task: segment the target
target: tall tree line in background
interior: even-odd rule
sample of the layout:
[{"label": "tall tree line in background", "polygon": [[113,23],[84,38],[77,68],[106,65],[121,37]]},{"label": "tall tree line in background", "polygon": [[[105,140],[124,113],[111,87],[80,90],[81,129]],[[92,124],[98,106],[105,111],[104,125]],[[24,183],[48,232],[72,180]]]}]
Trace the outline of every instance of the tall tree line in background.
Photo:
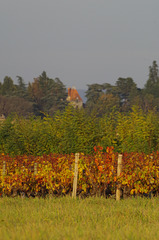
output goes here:
[{"label": "tall tree line in background", "polygon": [[114,108],[121,112],[129,112],[132,108],[133,105],[137,105],[145,112],[146,112],[155,108],[159,112],[159,79],[158,66],[156,62],[157,61],[153,61],[152,66],[149,67],[149,76],[147,81],[143,89],[138,88],[136,84],[133,79],[129,77],[127,78],[120,78],[116,81],[115,86],[107,83],[101,84],[94,84],[88,85],[88,89],[86,93],[87,100],[86,105],[87,111],[96,113],[99,117],[109,112]]},{"label": "tall tree line in background", "polygon": [[34,78],[34,81],[26,86],[22,77],[18,76],[17,77],[18,84],[14,84],[13,80],[7,76],[5,77],[3,83],[0,83],[0,113],[7,116],[11,113],[16,113],[21,115],[26,116],[33,114],[37,116],[47,114],[53,115],[57,110],[63,110],[67,104],[66,97],[67,99],[67,92],[65,87],[63,83],[57,78],[53,79],[48,77],[44,70],[38,78]]},{"label": "tall tree line in background", "polygon": [[[25,82],[21,76],[17,76],[17,84],[14,83],[11,77],[6,76],[3,81],[3,83],[0,82],[0,114],[7,116],[12,113],[16,112],[18,114],[26,117],[31,114],[38,116],[43,116],[44,114],[48,114],[52,116],[58,111],[63,111],[68,104],[66,100],[67,96],[67,90],[63,83],[57,78],[53,79],[48,77],[45,71],[37,78],[34,78],[34,81],[26,86]],[[108,83],[100,84],[95,83],[95,84],[88,85],[88,88],[86,92],[86,96],[87,100],[85,106],[85,111],[86,113],[101,117],[115,109],[120,112],[128,112],[132,110],[133,105],[137,105],[145,112],[156,108],[156,111],[159,111],[159,79],[158,66],[156,61],[153,61],[152,66],[149,67],[149,76],[147,81],[143,89],[138,88],[135,82],[131,77],[125,78],[119,78],[114,85]]]}]

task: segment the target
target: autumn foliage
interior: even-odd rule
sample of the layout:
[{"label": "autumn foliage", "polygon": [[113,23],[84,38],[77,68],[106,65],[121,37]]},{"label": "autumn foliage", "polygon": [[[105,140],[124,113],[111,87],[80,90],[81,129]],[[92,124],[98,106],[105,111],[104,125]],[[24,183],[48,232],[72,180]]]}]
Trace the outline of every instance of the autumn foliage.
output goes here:
[{"label": "autumn foliage", "polygon": [[[77,194],[84,197],[91,196],[100,196],[102,195],[107,197],[115,194],[116,186],[120,182],[122,185],[123,191],[125,195],[145,195],[151,192],[157,193],[159,190],[159,152],[156,152],[149,155],[134,153],[123,153],[123,170],[121,175],[117,178],[117,162],[118,154],[113,152],[113,147],[108,147],[104,153],[102,147],[98,146],[94,148],[94,155],[85,155],[81,153],[80,156],[78,170],[79,175],[78,178],[78,189]],[[40,157],[26,156],[27,155],[12,157],[8,155],[0,154],[0,161],[1,170],[0,183],[0,191],[1,195],[14,196],[22,194],[26,196],[45,196],[49,194],[56,196],[71,194],[72,190],[74,173],[74,161],[75,157],[74,154],[65,155],[57,154],[44,155]],[[5,175],[2,168],[5,160],[6,166]],[[34,169],[35,163],[37,163],[37,173]]]}]

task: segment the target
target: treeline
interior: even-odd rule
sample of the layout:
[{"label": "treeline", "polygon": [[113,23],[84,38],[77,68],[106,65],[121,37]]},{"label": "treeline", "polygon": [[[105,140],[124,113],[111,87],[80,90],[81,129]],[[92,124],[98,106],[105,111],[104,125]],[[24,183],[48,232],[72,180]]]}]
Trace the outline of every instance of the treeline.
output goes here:
[{"label": "treeline", "polygon": [[88,112],[93,112],[97,114],[97,116],[101,116],[111,111],[114,106],[118,111],[123,112],[130,112],[133,105],[137,105],[145,112],[146,112],[155,108],[159,111],[159,79],[158,66],[156,62],[157,61],[153,61],[152,66],[149,67],[149,76],[147,81],[143,89],[138,88],[136,84],[133,79],[129,77],[127,78],[120,78],[116,81],[115,86],[107,83],[101,84],[94,84],[88,85],[88,89],[86,93],[87,100],[86,107]]},{"label": "treeline", "polygon": [[[13,80],[7,76],[4,78],[3,83],[0,83],[0,114],[4,114],[6,117],[10,114],[15,112],[18,114],[26,117],[30,115],[41,116],[48,114],[52,116],[58,111],[63,111],[68,104],[66,100],[67,96],[67,90],[64,84],[58,78],[52,79],[47,76],[46,72],[43,72],[39,77],[35,78],[33,82],[26,85],[22,77],[17,76],[17,80],[18,84],[14,84]],[[95,83],[95,84],[88,85],[88,88],[86,92],[86,96],[87,100],[85,104],[85,109],[88,114],[93,114],[98,117],[101,117],[111,112],[114,108],[118,111],[128,113],[131,109],[133,105],[137,105],[145,112],[156,108],[156,111],[159,111],[159,79],[158,66],[156,61],[153,61],[152,66],[149,67],[149,75],[146,83],[143,89],[139,88],[131,77],[125,78],[120,78],[116,81],[115,85],[107,84],[109,83],[99,84]]]},{"label": "treeline", "polygon": [[26,118],[22,116],[11,116],[0,123],[0,153],[12,155],[33,155],[35,156],[52,153],[62,153],[67,154],[79,152],[89,154],[93,152],[94,146],[102,146],[105,152],[107,147],[113,146],[116,152],[139,152],[150,153],[157,150],[159,146],[159,118],[158,113],[154,110],[149,110],[146,114],[142,109],[137,106],[133,106],[130,112],[126,114],[115,110],[101,117],[93,114],[94,113],[88,114],[86,109],[76,109],[68,105],[63,112],[58,112],[53,116],[46,115],[44,118],[34,116]]},{"label": "treeline", "polygon": [[54,79],[48,77],[45,71],[37,78],[34,78],[34,81],[26,86],[22,77],[18,76],[17,77],[18,84],[14,84],[13,80],[7,76],[5,77],[3,83],[0,83],[0,113],[7,117],[10,113],[16,113],[25,117],[30,115],[41,116],[45,113],[52,115],[58,110],[63,110],[67,104],[66,97],[67,99],[67,91],[63,83],[58,78]]}]

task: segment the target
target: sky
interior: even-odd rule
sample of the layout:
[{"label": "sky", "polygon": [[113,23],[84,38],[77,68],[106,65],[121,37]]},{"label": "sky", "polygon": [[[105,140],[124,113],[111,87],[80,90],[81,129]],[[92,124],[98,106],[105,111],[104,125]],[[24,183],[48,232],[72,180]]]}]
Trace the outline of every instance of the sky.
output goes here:
[{"label": "sky", "polygon": [[155,59],[159,65],[159,0],[50,0],[0,0],[0,80],[2,83],[5,76],[10,76],[16,84],[16,75],[21,76],[26,83],[31,82],[45,70],[49,78],[60,78],[66,87],[70,87],[74,86],[78,89],[87,89],[87,84],[100,83],[98,84],[106,83],[115,84],[119,77],[132,77],[138,87],[143,88],[148,78],[149,68]]}]

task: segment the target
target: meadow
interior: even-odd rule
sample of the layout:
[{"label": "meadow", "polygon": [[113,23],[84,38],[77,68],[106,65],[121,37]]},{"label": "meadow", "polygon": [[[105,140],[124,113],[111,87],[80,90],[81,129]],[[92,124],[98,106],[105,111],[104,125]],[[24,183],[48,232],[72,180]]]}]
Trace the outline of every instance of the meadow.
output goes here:
[{"label": "meadow", "polygon": [[73,199],[71,197],[47,198],[19,198],[21,197],[11,198],[4,197],[0,199],[0,240],[24,240],[28,239],[37,240],[54,239],[63,240],[80,239],[84,240],[113,239],[123,240],[148,239],[154,240],[159,239],[159,209],[158,198],[154,198],[150,199],[146,198],[131,198],[122,200],[118,202],[112,199],[99,198]]}]

